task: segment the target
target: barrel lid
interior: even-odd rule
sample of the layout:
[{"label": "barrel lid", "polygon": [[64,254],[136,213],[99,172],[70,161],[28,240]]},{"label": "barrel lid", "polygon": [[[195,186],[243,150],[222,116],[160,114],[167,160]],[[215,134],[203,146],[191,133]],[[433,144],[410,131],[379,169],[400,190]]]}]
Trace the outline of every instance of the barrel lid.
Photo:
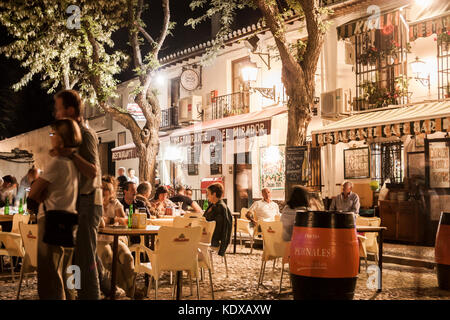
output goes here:
[{"label": "barrel lid", "polygon": [[329,211],[309,211],[297,210],[296,213],[295,226],[303,227],[322,228],[347,229],[351,229],[355,228],[355,217],[353,212]]},{"label": "barrel lid", "polygon": [[450,212],[441,212],[440,224],[443,225],[450,225]]}]

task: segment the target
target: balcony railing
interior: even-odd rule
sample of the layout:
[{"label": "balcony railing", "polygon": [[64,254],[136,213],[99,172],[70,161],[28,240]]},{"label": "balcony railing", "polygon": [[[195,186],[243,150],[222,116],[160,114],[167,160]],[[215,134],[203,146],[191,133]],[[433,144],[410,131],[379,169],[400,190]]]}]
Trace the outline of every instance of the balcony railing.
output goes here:
[{"label": "balcony railing", "polygon": [[171,107],[160,111],[162,112],[161,113],[161,117],[160,130],[162,131],[167,130],[174,129],[179,127],[178,118],[178,107]]},{"label": "balcony railing", "polygon": [[238,92],[226,95],[215,97],[212,102],[212,119],[216,119],[247,113],[249,112],[250,97],[250,93],[247,91],[243,92]]}]

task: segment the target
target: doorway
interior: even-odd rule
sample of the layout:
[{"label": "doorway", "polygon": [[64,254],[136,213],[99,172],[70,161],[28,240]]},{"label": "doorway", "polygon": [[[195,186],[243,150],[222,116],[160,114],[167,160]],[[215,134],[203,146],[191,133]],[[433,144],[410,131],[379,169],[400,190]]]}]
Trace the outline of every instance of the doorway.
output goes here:
[{"label": "doorway", "polygon": [[253,202],[252,195],[252,168],[250,152],[243,153],[234,154],[234,168],[233,173],[234,185],[234,212],[240,212],[242,208],[249,208]]},{"label": "doorway", "polygon": [[102,175],[109,174],[107,175],[115,176],[115,163],[112,159],[112,153],[111,148],[112,150],[115,146],[115,142],[113,140],[112,142],[100,143],[99,146],[99,156],[100,164]]}]

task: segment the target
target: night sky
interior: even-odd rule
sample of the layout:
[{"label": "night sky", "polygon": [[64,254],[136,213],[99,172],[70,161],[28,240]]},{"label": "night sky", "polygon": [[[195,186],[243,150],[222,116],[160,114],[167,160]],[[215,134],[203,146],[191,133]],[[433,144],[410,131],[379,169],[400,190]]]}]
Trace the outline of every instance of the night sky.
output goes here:
[{"label": "night sky", "polygon": [[[24,75],[25,71],[16,60],[8,59],[0,54],[0,140],[46,126],[52,122],[53,96],[47,94],[45,89],[41,89],[40,76],[36,76],[25,88],[18,92],[14,92],[10,87]],[[211,27],[209,22],[202,23],[194,30],[189,26],[183,26],[188,18],[192,16],[192,12],[189,6],[190,0],[171,1],[171,20],[177,22],[173,35],[167,37],[160,53],[160,58],[172,52],[187,48],[211,39]],[[156,26],[152,35],[156,37],[162,23],[162,11],[159,6],[158,10],[146,11],[142,18],[149,27]],[[258,13],[249,9],[239,14],[235,24],[235,28],[241,28],[258,21]],[[127,50],[127,43],[128,39],[126,30],[121,30],[112,37],[119,49]],[[5,28],[0,27],[0,47],[8,43],[13,39],[8,38]],[[132,66],[117,76],[120,81],[124,81],[133,77]],[[202,11],[195,11],[195,16],[199,15]],[[157,2],[153,1],[156,7]]]}]

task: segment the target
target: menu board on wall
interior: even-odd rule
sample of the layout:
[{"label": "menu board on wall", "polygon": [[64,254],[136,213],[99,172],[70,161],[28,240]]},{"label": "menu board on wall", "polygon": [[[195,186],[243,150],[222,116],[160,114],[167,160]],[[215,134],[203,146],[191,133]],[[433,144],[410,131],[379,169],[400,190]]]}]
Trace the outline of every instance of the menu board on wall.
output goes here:
[{"label": "menu board on wall", "polygon": [[188,175],[198,175],[199,173],[198,165],[200,160],[201,146],[200,144],[196,144],[192,145],[187,148],[188,154],[188,163],[187,167],[188,171]]},{"label": "menu board on wall", "polygon": [[434,139],[432,140],[426,140],[427,171],[427,178],[428,184],[430,188],[450,188],[450,168],[449,164],[450,154],[450,139]]},{"label": "menu board on wall", "polygon": [[286,147],[286,160],[285,164],[286,182],[291,183],[302,183],[306,181],[308,177],[307,174],[307,162],[308,158],[307,153],[307,146],[296,146],[294,147]]},{"label": "menu board on wall", "polygon": [[213,175],[222,174],[222,144],[220,143],[214,143],[210,144],[210,174]]},{"label": "menu board on wall", "polygon": [[344,179],[361,179],[370,177],[370,172],[369,147],[365,147],[361,148],[348,149],[344,150]]}]

